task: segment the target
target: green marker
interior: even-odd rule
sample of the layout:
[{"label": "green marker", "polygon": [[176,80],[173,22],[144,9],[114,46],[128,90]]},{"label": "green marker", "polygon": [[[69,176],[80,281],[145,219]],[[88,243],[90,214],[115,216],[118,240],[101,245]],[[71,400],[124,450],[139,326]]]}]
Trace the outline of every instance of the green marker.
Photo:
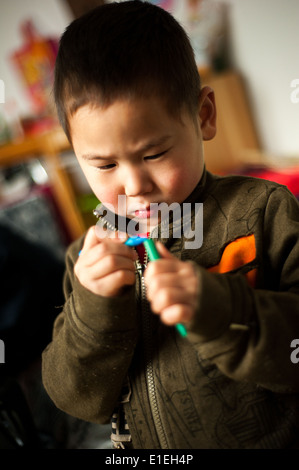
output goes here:
[{"label": "green marker", "polygon": [[[160,256],[156,248],[154,241],[151,239],[143,239],[143,243],[147,253],[150,261],[154,261],[160,259]],[[177,324],[176,327],[177,330],[183,338],[187,336],[187,332],[185,326],[181,324]]]},{"label": "green marker", "polygon": [[144,239],[143,242],[145,248],[148,255],[150,261],[154,261],[160,259],[160,256],[155,245],[154,241],[151,239]]}]

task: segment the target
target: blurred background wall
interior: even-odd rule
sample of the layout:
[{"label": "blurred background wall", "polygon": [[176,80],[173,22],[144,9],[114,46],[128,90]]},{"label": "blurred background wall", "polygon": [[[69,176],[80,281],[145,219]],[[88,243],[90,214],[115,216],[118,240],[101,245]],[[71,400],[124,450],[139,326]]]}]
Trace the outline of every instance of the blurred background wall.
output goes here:
[{"label": "blurred background wall", "polygon": [[232,65],[242,73],[246,80],[254,117],[260,134],[262,146],[266,151],[279,157],[294,155],[299,156],[299,103],[291,102],[291,94],[293,90],[290,83],[295,79],[299,79],[299,66],[298,55],[299,33],[298,23],[299,15],[299,2],[295,0],[224,0],[229,7],[230,58]]}]

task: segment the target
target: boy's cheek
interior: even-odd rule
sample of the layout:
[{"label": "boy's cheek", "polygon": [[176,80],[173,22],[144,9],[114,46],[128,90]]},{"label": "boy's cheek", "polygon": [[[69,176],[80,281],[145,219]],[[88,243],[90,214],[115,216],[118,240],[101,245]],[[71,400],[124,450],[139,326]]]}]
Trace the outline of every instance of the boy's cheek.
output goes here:
[{"label": "boy's cheek", "polygon": [[166,184],[165,185],[168,192],[176,192],[178,188],[182,187],[182,176],[184,179],[184,175],[182,175],[182,172],[178,169],[173,169],[173,171],[169,171],[167,174],[167,178],[165,177]]},{"label": "boy's cheek", "polygon": [[118,195],[113,191],[114,192],[107,190],[108,191],[103,190],[102,185],[95,183],[91,184],[89,181],[92,190],[95,195],[97,198],[103,205],[111,210],[115,213],[119,213],[118,209]]},{"label": "boy's cheek", "polygon": [[[164,192],[169,200],[169,204],[175,201],[175,202],[182,203],[188,196],[192,191],[198,182],[199,177],[196,173],[185,171],[181,168],[175,169],[167,174],[167,178],[165,178],[166,183],[165,185]],[[184,184],[181,183],[184,182]]]}]

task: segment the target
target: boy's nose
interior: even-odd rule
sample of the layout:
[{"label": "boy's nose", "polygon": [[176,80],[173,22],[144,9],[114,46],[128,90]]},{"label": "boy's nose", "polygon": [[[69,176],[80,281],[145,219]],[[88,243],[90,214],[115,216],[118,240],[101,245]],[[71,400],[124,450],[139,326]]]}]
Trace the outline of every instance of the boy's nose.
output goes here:
[{"label": "boy's nose", "polygon": [[153,186],[152,180],[146,171],[140,168],[136,167],[131,167],[124,176],[123,184],[125,188],[125,192],[128,197],[132,197],[147,193],[151,191]]}]

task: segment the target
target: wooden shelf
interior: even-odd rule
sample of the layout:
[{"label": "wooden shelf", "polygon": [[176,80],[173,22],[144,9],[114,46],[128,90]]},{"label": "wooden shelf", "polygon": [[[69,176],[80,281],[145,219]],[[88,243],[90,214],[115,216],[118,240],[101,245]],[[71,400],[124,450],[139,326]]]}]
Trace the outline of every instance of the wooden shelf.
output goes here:
[{"label": "wooden shelf", "polygon": [[66,150],[72,149],[62,129],[58,128],[48,132],[16,142],[5,145],[0,147],[0,166],[13,166],[24,162],[36,157],[43,158],[49,177],[55,200],[70,236],[72,240],[78,238],[86,229],[82,216],[77,206],[73,188],[67,173],[64,169],[61,160],[61,153]]},{"label": "wooden shelf", "polygon": [[223,173],[247,164],[258,164],[262,163],[262,154],[258,134],[252,114],[250,103],[247,95],[245,83],[240,75],[234,71],[228,71],[218,75],[205,77],[202,84],[211,86],[215,93],[217,116],[217,133],[213,140],[204,142],[205,156],[206,166],[208,170],[217,173]]}]

